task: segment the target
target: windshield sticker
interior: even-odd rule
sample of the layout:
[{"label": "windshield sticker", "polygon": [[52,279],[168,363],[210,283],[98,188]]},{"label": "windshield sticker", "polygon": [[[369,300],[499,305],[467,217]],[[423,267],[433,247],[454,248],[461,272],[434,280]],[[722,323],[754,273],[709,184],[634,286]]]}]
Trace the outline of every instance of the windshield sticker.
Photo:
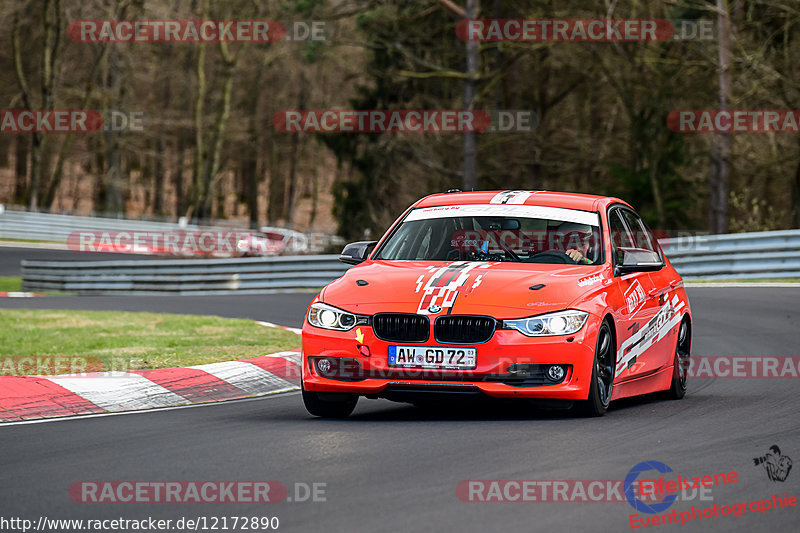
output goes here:
[{"label": "windshield sticker", "polygon": [[528,205],[490,204],[474,204],[470,205],[458,205],[421,208],[415,209],[405,218],[405,222],[442,218],[469,217],[515,217],[554,220],[564,222],[570,222],[599,227],[599,217],[597,213],[571,209]]}]

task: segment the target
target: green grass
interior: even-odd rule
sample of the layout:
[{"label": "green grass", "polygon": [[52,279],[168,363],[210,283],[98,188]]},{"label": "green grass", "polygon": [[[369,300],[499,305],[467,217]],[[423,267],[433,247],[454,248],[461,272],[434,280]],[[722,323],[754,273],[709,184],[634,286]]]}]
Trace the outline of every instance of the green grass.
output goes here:
[{"label": "green grass", "polygon": [[64,244],[63,241],[54,241],[34,239],[14,238],[9,238],[7,237],[0,240],[0,243],[4,242],[15,243],[19,242],[20,243],[24,243],[49,244],[51,243]]},{"label": "green grass", "polygon": [[74,358],[69,364],[79,371],[132,370],[176,367],[250,358],[280,351],[300,348],[300,338],[297,334],[281,329],[261,326],[250,320],[231,319],[209,316],[119,312],[39,310],[0,310],[0,375],[67,373],[71,370],[54,371],[27,369],[33,365],[29,360],[28,367],[19,364],[21,357],[59,357]]},{"label": "green grass", "polygon": [[0,292],[16,292],[21,291],[21,277],[0,277]]},{"label": "green grass", "polygon": [[[21,277],[0,277],[0,292],[20,292],[22,289],[22,282]],[[39,294],[43,294],[49,296],[65,296],[72,294],[67,292],[49,291],[42,292],[38,291]]]}]

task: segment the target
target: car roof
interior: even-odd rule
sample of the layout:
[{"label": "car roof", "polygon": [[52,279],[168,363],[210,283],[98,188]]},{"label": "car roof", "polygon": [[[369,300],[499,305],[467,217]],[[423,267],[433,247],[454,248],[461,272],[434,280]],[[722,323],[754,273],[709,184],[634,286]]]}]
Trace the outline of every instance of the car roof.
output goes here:
[{"label": "car roof", "polygon": [[497,204],[508,203],[520,205],[529,205],[575,209],[587,211],[597,211],[612,203],[628,204],[620,199],[613,197],[549,191],[495,190],[497,191],[451,192],[430,195],[416,202],[412,207],[416,208],[455,205],[488,204],[492,203]]}]

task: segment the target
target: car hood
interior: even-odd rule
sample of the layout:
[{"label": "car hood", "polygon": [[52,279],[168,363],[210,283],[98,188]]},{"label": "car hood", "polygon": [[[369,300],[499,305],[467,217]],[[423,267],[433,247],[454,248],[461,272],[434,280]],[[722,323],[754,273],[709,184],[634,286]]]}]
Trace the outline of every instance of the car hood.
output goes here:
[{"label": "car hood", "polygon": [[610,282],[603,266],[586,266],[520,263],[397,261],[371,261],[351,268],[342,277],[328,285],[320,295],[322,301],[358,314],[373,314],[379,312],[398,312],[432,314],[478,314],[506,318],[535,315],[564,309],[588,293],[602,288]]}]

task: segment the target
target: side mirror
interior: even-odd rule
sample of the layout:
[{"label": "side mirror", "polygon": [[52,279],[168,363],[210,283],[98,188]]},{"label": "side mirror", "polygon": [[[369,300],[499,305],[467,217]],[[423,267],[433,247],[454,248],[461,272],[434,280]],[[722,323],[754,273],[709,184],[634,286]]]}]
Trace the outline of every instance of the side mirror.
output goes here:
[{"label": "side mirror", "polygon": [[358,242],[350,243],[345,246],[339,257],[339,261],[352,265],[356,265],[365,261],[378,241],[360,241]]},{"label": "side mirror", "polygon": [[658,253],[653,251],[640,249],[621,249],[617,251],[615,275],[623,275],[635,272],[649,272],[659,270],[665,265]]}]

